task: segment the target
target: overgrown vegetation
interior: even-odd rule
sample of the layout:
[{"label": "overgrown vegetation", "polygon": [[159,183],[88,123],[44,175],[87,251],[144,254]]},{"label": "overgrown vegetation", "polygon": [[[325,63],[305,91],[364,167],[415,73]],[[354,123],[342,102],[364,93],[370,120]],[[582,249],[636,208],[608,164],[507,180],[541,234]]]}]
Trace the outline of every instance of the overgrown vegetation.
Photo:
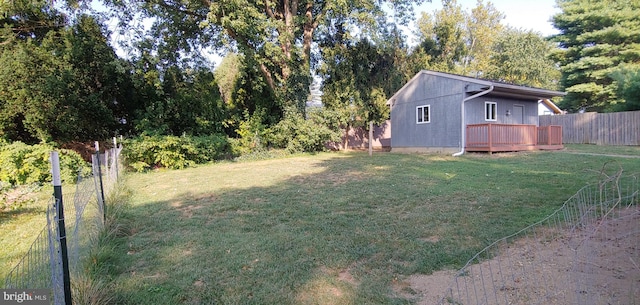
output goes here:
[{"label": "overgrown vegetation", "polygon": [[124,148],[122,154],[125,164],[136,171],[143,171],[152,168],[164,167],[171,169],[180,169],[208,162],[225,158],[233,154],[226,136],[222,135],[214,135],[210,136],[190,137],[185,136],[181,137],[173,136],[143,136],[124,141]]},{"label": "overgrown vegetation", "polygon": [[142,136],[125,141],[124,145],[123,156],[126,165],[135,171],[143,171],[154,168],[181,169],[214,161],[241,157],[250,158],[259,154],[263,154],[272,149],[282,149],[290,153],[326,151],[328,143],[339,141],[340,135],[337,124],[331,118],[331,113],[323,110],[310,111],[308,120],[294,114],[288,116],[277,124],[268,128],[257,120],[252,119],[241,123],[237,132],[240,137],[232,140],[223,134],[204,136]]},{"label": "overgrown vegetation", "polygon": [[315,110],[309,112],[309,118],[306,119],[298,115],[292,115],[281,121],[269,129],[265,134],[267,145],[272,147],[285,149],[291,153],[327,151],[327,144],[340,141],[341,136],[339,131],[339,127],[336,121],[332,121],[331,113],[324,112],[323,110]]},{"label": "overgrown vegetation", "polygon": [[123,272],[119,267],[118,263],[122,258],[122,254],[126,248],[123,237],[130,233],[127,227],[126,215],[132,192],[122,181],[115,187],[113,192],[106,199],[109,213],[107,215],[104,227],[97,233],[96,238],[89,241],[87,255],[81,260],[82,269],[72,275],[72,295],[75,304],[94,305],[107,305],[121,302],[114,293],[113,277]]},{"label": "overgrown vegetation", "polygon": [[36,184],[40,184],[51,181],[50,151],[58,150],[60,157],[60,161],[61,177],[64,182],[74,183],[79,173],[85,173],[90,170],[86,163],[79,154],[71,150],[59,149],[50,144],[44,144],[28,145],[21,142],[15,142],[8,144],[0,142],[0,186],[7,187],[19,185]]}]

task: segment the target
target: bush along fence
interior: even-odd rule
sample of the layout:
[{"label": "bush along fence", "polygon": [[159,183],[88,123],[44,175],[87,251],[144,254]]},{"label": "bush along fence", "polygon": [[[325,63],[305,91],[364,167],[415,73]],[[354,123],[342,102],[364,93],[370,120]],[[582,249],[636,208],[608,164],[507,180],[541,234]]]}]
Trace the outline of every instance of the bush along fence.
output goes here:
[{"label": "bush along fence", "polygon": [[82,262],[88,255],[91,245],[91,241],[96,239],[98,235],[104,227],[107,213],[105,198],[116,186],[120,165],[119,156],[123,146],[118,146],[101,153],[96,142],[96,152],[92,157],[92,172],[88,175],[79,174],[71,202],[64,201],[59,171],[59,157],[56,151],[51,152],[50,158],[53,180],[53,198],[46,211],[47,223],[35,239],[28,251],[15,267],[9,272],[4,282],[4,289],[46,289],[52,292],[50,299],[56,304],[72,305],[72,285],[75,277],[83,273]]},{"label": "bush along fence", "polygon": [[477,254],[460,270],[455,274],[453,282],[448,290],[439,296],[439,304],[637,304],[640,299],[640,182],[638,175],[623,175],[621,170],[613,175],[606,175],[599,183],[585,186],[565,202],[563,206],[543,220],[512,235],[498,240]]}]

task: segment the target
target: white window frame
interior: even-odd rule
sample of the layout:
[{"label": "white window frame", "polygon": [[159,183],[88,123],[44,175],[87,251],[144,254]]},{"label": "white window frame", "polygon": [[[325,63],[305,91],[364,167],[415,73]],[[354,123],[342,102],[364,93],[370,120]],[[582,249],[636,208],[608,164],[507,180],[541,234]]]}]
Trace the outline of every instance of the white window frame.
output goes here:
[{"label": "white window frame", "polygon": [[[430,105],[421,105],[416,107],[416,124],[423,124],[430,123],[430,115],[431,117]],[[426,110],[427,117],[425,121],[424,115],[425,111],[424,113],[425,108],[427,111]]]},{"label": "white window frame", "polygon": [[497,102],[485,101],[484,105],[485,117],[485,121],[497,121],[497,115],[498,111],[497,106]]}]

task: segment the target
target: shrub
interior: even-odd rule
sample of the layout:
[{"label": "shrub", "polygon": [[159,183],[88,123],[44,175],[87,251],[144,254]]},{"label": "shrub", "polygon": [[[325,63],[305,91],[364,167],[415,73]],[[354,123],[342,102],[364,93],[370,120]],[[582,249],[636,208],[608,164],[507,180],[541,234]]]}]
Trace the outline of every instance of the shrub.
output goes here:
[{"label": "shrub", "polygon": [[54,150],[58,150],[60,159],[61,178],[63,182],[75,183],[78,173],[90,171],[89,163],[88,165],[79,154],[73,151],[64,149],[56,149],[53,145],[45,144],[28,145],[21,142],[16,142],[6,145],[0,145],[0,180],[5,184],[13,185],[36,184],[41,184],[52,180],[51,175],[50,152]]},{"label": "shrub", "polygon": [[136,171],[142,171],[154,168],[162,167],[172,169],[180,169],[228,157],[231,151],[229,142],[225,135],[211,135],[209,136],[141,136],[133,139],[129,139],[125,141],[122,153],[125,165]]},{"label": "shrub", "polygon": [[301,152],[313,152],[326,150],[326,143],[340,141],[340,133],[338,129],[325,124],[321,121],[322,117],[320,112],[310,111],[309,115],[309,119],[305,119],[298,115],[290,115],[268,130],[267,137],[269,144],[274,147],[283,148],[292,153]]},{"label": "shrub", "polygon": [[263,117],[259,114],[249,115],[245,113],[245,120],[241,121],[238,129],[235,130],[239,138],[232,140],[232,152],[236,155],[245,155],[257,152],[264,151],[266,147],[264,142],[265,134],[267,130],[265,126],[262,122]]}]

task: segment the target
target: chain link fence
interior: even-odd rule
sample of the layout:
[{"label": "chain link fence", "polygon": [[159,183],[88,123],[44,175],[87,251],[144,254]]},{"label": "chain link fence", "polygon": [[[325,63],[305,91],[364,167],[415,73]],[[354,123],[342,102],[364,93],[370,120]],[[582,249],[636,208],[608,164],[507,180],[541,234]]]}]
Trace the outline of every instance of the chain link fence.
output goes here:
[{"label": "chain link fence", "polygon": [[[115,189],[119,173],[119,158],[122,147],[120,146],[93,155],[91,174],[85,175],[79,174],[74,190],[72,201],[52,199],[46,210],[47,223],[18,264],[10,271],[4,281],[4,289],[51,289],[53,304],[66,304],[71,297],[65,297],[65,281],[70,284],[76,276],[85,272],[83,264],[99,234],[104,228],[107,211],[105,201],[106,196]],[[64,252],[68,253],[67,273],[63,268]],[[66,219],[60,217],[60,204],[64,205],[64,215]],[[64,231],[59,226],[60,222],[64,224]],[[65,279],[65,274],[70,274],[70,278]],[[63,250],[65,243],[67,248]]]}]

